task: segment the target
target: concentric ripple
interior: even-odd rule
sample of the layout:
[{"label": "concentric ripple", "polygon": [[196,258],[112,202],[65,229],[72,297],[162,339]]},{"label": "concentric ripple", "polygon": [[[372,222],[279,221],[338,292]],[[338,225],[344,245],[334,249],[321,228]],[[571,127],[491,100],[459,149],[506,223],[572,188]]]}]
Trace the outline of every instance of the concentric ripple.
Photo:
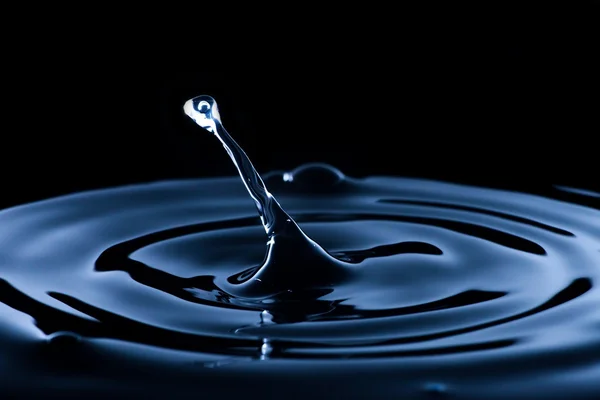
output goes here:
[{"label": "concentric ripple", "polygon": [[[179,388],[197,387],[205,393],[244,394],[243,385],[252,382],[288,390],[293,386],[300,396],[329,387],[348,398],[412,396],[418,398],[450,393],[455,398],[559,398],[566,393],[589,399],[600,392],[600,238],[600,211],[586,206],[528,194],[415,179],[384,177],[352,179],[325,165],[301,166],[292,182],[287,174],[273,172],[264,180],[302,230],[336,258],[353,263],[350,280],[259,297],[236,296],[225,289],[229,281],[253,274],[265,256],[265,233],[253,205],[237,177],[159,182],[81,193],[0,211],[0,338],[5,356],[0,363],[1,383],[8,387],[32,380],[42,389],[74,386],[108,391],[102,382],[117,376],[130,382],[144,381],[143,390],[154,391],[174,381]],[[163,376],[162,384],[147,378]]]}]

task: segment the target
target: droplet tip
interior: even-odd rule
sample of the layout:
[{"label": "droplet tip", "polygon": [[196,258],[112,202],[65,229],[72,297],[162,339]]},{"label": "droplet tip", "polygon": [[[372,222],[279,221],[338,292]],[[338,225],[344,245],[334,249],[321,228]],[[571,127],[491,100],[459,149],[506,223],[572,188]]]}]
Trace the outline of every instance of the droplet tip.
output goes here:
[{"label": "droplet tip", "polygon": [[216,129],[216,122],[220,123],[220,117],[216,101],[210,95],[200,95],[188,100],[184,104],[183,109],[184,113],[198,124],[202,128],[214,133]]}]

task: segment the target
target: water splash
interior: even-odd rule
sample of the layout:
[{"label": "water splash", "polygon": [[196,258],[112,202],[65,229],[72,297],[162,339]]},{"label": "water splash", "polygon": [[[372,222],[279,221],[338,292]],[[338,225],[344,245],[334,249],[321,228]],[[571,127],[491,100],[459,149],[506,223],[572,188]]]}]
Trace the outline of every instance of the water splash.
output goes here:
[{"label": "water splash", "polygon": [[[5,397],[32,398],[71,396],[74,389],[105,397],[162,397],[178,393],[237,398],[247,395],[249,386],[270,388],[260,393],[266,400],[291,393],[303,399],[333,392],[345,398],[547,399],[572,397],[595,400],[600,390],[600,287],[600,214],[594,194],[553,191],[554,198],[425,180],[393,177],[352,178],[325,164],[308,164],[287,172],[271,171],[251,186],[262,221],[263,227],[238,177],[156,182],[80,193],[0,211],[0,390]],[[217,108],[209,119],[207,104],[198,102],[194,116],[213,134],[221,126]],[[270,216],[287,216],[281,232]],[[285,207],[284,212],[266,188],[265,182]],[[254,278],[279,280],[267,287]],[[320,251],[305,253],[307,243]],[[224,139],[232,155],[236,146]],[[265,231],[270,242],[265,258]],[[252,168],[239,175],[254,177]],[[248,158],[237,158],[239,166]]]},{"label": "water splash", "polygon": [[[242,148],[236,143],[223,126],[216,101],[211,96],[201,95],[187,101],[184,105],[184,112],[202,128],[215,135],[220,141],[232,160],[250,196],[253,200],[268,238],[266,256],[261,266],[249,269],[228,279],[229,285],[223,289],[233,294],[251,297],[267,297],[283,293],[288,293],[308,288],[312,290],[320,286],[330,287],[348,278],[353,273],[349,263],[336,258],[304,233],[293,218],[285,211],[267,188],[263,180]],[[289,182],[293,181],[293,175],[285,173],[283,179]]]}]

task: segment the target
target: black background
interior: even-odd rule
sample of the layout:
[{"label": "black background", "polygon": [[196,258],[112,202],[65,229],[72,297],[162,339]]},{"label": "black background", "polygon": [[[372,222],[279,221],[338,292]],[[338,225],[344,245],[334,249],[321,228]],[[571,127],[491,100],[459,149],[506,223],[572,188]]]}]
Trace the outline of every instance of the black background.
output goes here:
[{"label": "black background", "polygon": [[215,137],[201,130],[181,112],[184,101],[199,94],[210,94],[217,100],[225,127],[246,152],[260,172],[292,169],[306,162],[328,162],[351,176],[384,175],[415,176],[543,193],[554,183],[598,190],[598,88],[595,81],[598,71],[593,61],[598,52],[597,1],[556,3],[490,3],[484,8],[446,6],[444,10],[427,2],[416,18],[410,12],[380,10],[361,20],[360,10],[350,22],[342,13],[320,22],[300,18],[301,24],[284,32],[294,13],[277,14],[270,22],[235,28],[234,18],[212,27],[198,14],[192,14],[190,32],[173,32],[178,16],[155,17],[144,32],[137,24],[143,17],[121,19],[119,31],[104,19],[97,28],[84,28],[94,18],[75,18],[77,28],[40,32],[30,44],[13,43],[11,51],[5,46],[5,66],[13,67],[4,76],[5,123],[1,145],[2,177],[0,208],[87,189],[166,179],[234,175],[235,169]]}]

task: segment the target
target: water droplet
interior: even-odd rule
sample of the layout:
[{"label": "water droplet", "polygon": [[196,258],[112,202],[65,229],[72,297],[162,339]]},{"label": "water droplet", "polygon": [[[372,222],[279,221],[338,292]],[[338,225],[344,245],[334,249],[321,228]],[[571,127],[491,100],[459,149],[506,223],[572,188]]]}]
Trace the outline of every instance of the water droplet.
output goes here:
[{"label": "water droplet", "polygon": [[273,321],[274,316],[269,312],[266,310],[265,310],[261,312],[260,317],[261,321],[260,322],[261,325],[266,325],[275,323]]},{"label": "water droplet", "polygon": [[66,331],[59,331],[51,334],[46,338],[49,345],[56,348],[70,348],[81,343],[82,339],[81,337],[75,333]]},{"label": "water droplet", "polygon": [[345,175],[338,169],[330,165],[322,163],[310,163],[301,166],[288,173],[284,174],[284,181],[287,175],[287,182],[293,182],[294,185],[304,189],[318,191],[327,190],[344,181]]},{"label": "water droplet", "polygon": [[263,343],[260,348],[260,360],[266,360],[273,351],[273,347],[269,339],[264,337],[263,342]]},{"label": "water droplet", "polygon": [[282,178],[284,182],[293,182],[294,178],[293,174],[289,172],[284,172]]}]

